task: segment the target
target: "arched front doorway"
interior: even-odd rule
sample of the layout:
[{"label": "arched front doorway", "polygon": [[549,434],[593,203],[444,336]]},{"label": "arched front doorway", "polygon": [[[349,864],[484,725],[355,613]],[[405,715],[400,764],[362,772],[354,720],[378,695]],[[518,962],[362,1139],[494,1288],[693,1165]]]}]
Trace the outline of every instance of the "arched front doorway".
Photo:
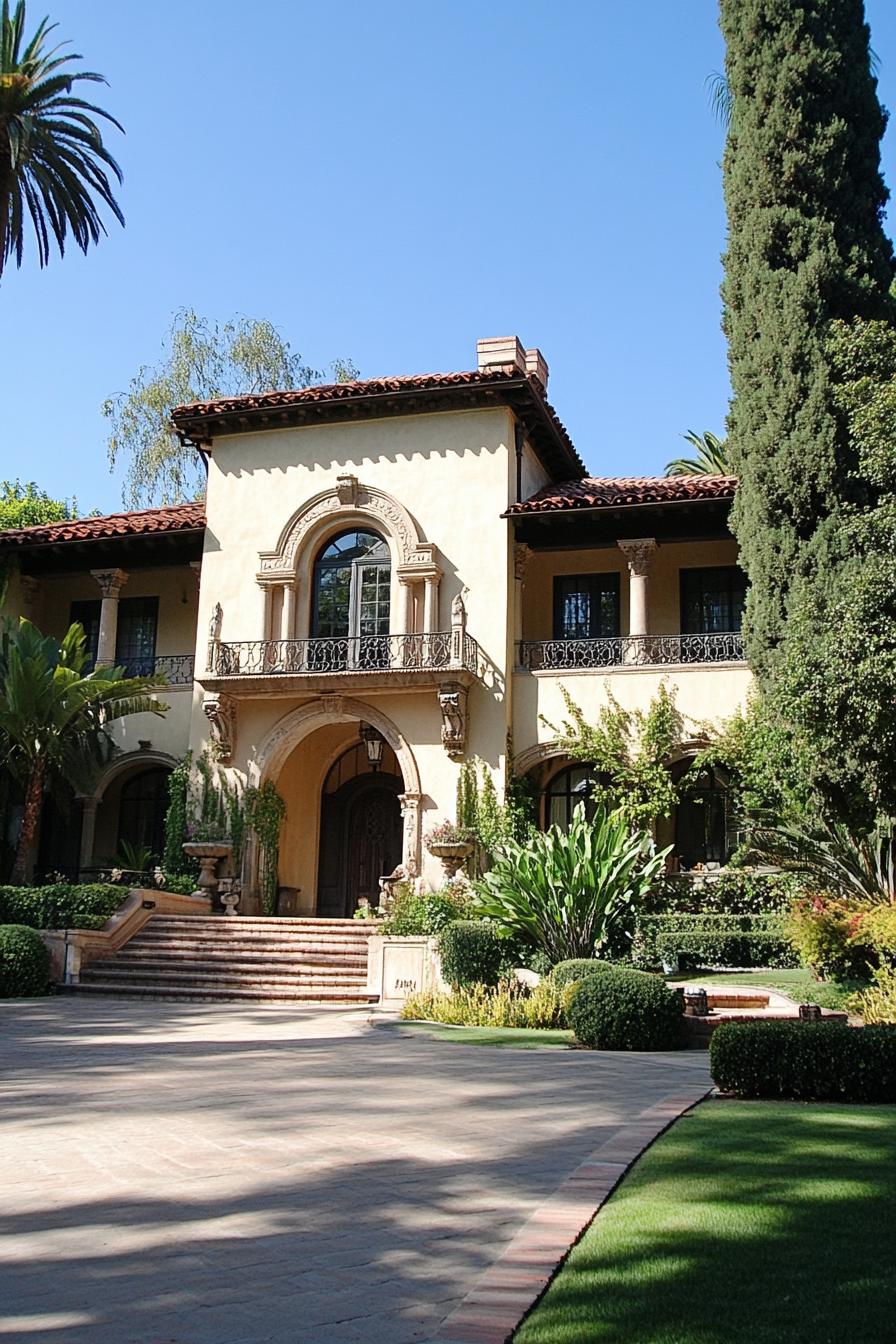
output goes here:
[{"label": "arched front doorway", "polygon": [[399,796],[404,791],[404,783],[394,751],[385,743],[382,762],[376,771],[371,766],[364,743],[355,743],[341,755],[327,773],[321,794],[320,839],[318,874],[317,913],[322,918],[350,918],[363,898],[377,906],[380,894],[379,879],[393,871],[402,859],[402,820]]}]

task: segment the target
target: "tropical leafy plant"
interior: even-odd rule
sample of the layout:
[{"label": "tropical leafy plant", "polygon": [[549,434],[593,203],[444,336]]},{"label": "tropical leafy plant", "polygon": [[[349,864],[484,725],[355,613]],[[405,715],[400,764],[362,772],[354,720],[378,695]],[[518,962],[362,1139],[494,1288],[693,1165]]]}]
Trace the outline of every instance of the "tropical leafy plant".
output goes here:
[{"label": "tropical leafy plant", "polygon": [[862,834],[844,824],[828,821],[809,831],[786,827],[759,827],[751,836],[751,848],[761,857],[785,870],[809,874],[826,888],[846,897],[873,904],[896,904],[896,820],[882,817],[870,833]]},{"label": "tropical leafy plant", "polygon": [[118,857],[117,862],[121,867],[129,872],[142,874],[147,873],[154,867],[157,857],[147,845],[120,840]]},{"label": "tropical leafy plant", "polygon": [[727,441],[706,430],[702,435],[690,430],[681,437],[696,451],[695,457],[679,457],[669,462],[665,468],[665,474],[669,476],[690,475],[729,475],[732,471],[727,449]]},{"label": "tropical leafy plant", "polygon": [[610,812],[599,806],[593,819],[589,821],[582,803],[575,808],[568,832],[559,826],[531,834],[525,842],[508,842],[496,852],[492,867],[477,886],[477,914],[491,918],[507,933],[543,950],[552,963],[595,955],[630,906],[644,897],[661,873],[671,846],[658,853],[647,831],[631,831],[629,821],[621,811]]},{"label": "tropical leafy plant", "polygon": [[0,629],[0,745],[8,770],[23,783],[25,801],[11,881],[20,884],[25,880],[29,855],[37,833],[46,787],[54,776],[61,778],[78,791],[87,791],[113,748],[107,729],[113,721],[139,713],[164,714],[168,708],[151,693],[165,682],[156,676],[128,678],[122,668],[101,667],[85,673],[88,658],[83,628],[74,623],[61,641],[44,635],[24,617],[19,622],[5,621]]},{"label": "tropical leafy plant", "polygon": [[9,0],[0,4],[0,276],[11,256],[21,267],[27,219],[32,223],[41,268],[49,262],[52,237],[62,255],[69,235],[84,253],[106,230],[96,202],[105,204],[122,225],[125,219],[113,194],[112,179],[122,182],[121,169],[105,146],[97,119],[101,119],[122,130],[116,119],[102,109],[73,95],[73,86],[81,81],[107,83],[98,73],[70,68],[83,58],[73,53],[61,54],[66,43],[50,46],[48,40],[56,26],[44,17],[29,41],[25,36],[26,5],[20,0],[10,13]]}]

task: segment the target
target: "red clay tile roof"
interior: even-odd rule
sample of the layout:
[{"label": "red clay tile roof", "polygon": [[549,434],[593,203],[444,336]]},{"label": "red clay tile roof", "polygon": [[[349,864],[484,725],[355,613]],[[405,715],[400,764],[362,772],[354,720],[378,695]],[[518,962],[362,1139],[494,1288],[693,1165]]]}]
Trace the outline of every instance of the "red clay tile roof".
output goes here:
[{"label": "red clay tile roof", "polygon": [[582,509],[617,508],[640,505],[712,500],[733,500],[738,478],[730,475],[690,475],[664,477],[598,478],[590,477],[543,487],[528,499],[510,506],[504,516],[511,516]]},{"label": "red clay tile roof", "polygon": [[194,503],[94,517],[88,517],[49,524],[41,524],[23,528],[0,531],[0,549],[46,544],[87,541],[129,536],[205,529],[205,503]]},{"label": "red clay tile roof", "polygon": [[537,451],[549,461],[551,468],[570,474],[585,469],[566,430],[545,395],[541,381],[511,365],[480,371],[424,374],[360,380],[287,391],[269,391],[177,406],[170,416],[179,433],[203,443],[216,435],[324,420],[345,420],[378,414],[391,415],[414,411],[427,393],[440,400],[455,397],[468,406],[472,395],[496,396],[526,415],[528,431]]},{"label": "red clay tile roof", "polygon": [[342,383],[315,385],[302,389],[247,394],[178,406],[171,412],[174,422],[217,415],[327,402],[350,401],[361,397],[384,396],[409,391],[423,391],[447,388],[498,384],[523,377],[517,369],[507,366],[485,372],[475,371],[411,375],[351,381]]}]

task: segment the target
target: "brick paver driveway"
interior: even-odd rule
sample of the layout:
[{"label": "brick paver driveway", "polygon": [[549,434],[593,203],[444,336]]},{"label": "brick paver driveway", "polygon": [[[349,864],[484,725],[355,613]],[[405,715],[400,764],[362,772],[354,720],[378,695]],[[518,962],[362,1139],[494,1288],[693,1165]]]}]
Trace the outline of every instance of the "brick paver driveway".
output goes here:
[{"label": "brick paver driveway", "polygon": [[700,1095],[709,1084],[705,1055],[686,1053],[656,1056],[495,1050],[410,1039],[392,1025],[369,1027],[364,1013],[349,1011],[61,998],[0,1006],[0,1273],[0,1339],[64,1344],[389,1344],[428,1340],[533,1213],[593,1148],[669,1093]]}]

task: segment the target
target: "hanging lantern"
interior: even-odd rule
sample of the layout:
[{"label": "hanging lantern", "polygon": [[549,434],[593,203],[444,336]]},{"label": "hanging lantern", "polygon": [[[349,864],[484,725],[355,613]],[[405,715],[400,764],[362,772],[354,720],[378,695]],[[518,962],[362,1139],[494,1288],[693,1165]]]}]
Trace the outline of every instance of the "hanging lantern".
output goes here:
[{"label": "hanging lantern", "polygon": [[362,723],[360,727],[360,736],[365,744],[369,763],[374,772],[378,770],[382,762],[385,743],[383,738],[376,728],[366,723]]}]

